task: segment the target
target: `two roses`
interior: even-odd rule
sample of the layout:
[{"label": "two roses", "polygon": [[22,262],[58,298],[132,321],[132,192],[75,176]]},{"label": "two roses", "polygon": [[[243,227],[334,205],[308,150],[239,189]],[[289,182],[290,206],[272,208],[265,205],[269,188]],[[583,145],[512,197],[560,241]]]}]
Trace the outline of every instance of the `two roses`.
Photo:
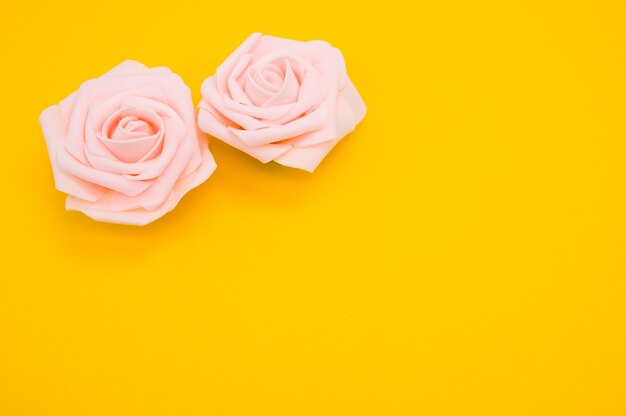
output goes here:
[{"label": "two roses", "polygon": [[265,163],[273,160],[286,166],[313,171],[338,141],[354,129],[365,115],[365,105],[347,75],[343,58],[339,50],[322,41],[301,42],[253,33],[202,85],[202,95],[197,122],[190,91],[181,78],[164,67],[149,68],[134,61],[125,61],[102,76],[83,83],[77,92],[42,112],[40,120],[48,149],[57,189],[67,194],[66,209],[80,211],[97,220],[118,223],[142,225],[153,221],[172,210],[188,191],[204,182],[216,168],[216,164],[199,129],[247,153]]}]

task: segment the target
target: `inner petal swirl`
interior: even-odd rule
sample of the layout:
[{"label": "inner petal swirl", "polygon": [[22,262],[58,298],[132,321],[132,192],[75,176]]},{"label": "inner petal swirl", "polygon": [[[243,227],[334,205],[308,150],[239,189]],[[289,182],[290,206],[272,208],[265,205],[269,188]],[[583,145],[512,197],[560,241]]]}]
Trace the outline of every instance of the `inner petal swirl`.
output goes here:
[{"label": "inner petal swirl", "polygon": [[247,71],[244,89],[245,92],[254,105],[263,107],[293,103],[297,101],[300,83],[293,70],[289,59],[285,58],[273,61],[250,66]]},{"label": "inner petal swirl", "polygon": [[156,112],[148,108],[138,107],[129,107],[120,109],[110,115],[103,124],[98,137],[114,156],[125,163],[134,163],[147,160],[157,155],[162,147],[164,128],[163,120]]}]

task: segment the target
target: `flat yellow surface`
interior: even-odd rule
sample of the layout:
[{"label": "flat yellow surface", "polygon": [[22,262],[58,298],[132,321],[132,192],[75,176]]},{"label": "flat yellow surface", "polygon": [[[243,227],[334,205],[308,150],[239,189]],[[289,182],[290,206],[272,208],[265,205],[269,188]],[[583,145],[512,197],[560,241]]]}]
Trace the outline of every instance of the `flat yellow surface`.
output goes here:
[{"label": "flat yellow surface", "polygon": [[[16,0],[2,5],[0,71],[1,126],[0,407],[1,416],[368,415],[576,415],[605,416],[626,415],[626,5],[623,1],[413,1],[380,3],[331,1],[160,2],[143,0],[81,1],[30,3]],[[314,174],[261,163],[213,139],[210,144],[219,168],[206,183],[186,196],[174,212],[144,228],[98,223],[77,212],[64,212],[64,195],[55,190],[44,141],[37,119],[41,110],[75,91],[82,81],[99,75],[125,59],[170,67],[187,81],[198,103],[201,82],[253,31],[303,40],[324,39],[343,50],[350,75],[370,110],[355,132],[342,141]]]}]

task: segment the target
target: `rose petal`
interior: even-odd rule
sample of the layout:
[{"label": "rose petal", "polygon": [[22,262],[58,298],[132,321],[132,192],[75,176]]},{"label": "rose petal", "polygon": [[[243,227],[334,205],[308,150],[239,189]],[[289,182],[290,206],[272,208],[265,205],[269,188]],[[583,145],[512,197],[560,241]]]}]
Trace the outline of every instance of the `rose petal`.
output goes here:
[{"label": "rose petal", "polygon": [[270,35],[263,35],[256,43],[250,52],[257,58],[265,56],[278,50],[283,50],[287,49],[294,50],[302,47],[305,42],[290,39],[277,37]]},{"label": "rose petal", "polygon": [[247,129],[254,130],[268,126],[261,120],[233,111],[226,109],[223,104],[223,99],[215,87],[215,80],[213,77],[209,83],[205,82],[203,94],[208,103],[209,102],[229,120],[227,124],[237,124]]},{"label": "rose petal", "polygon": [[263,103],[263,107],[277,105],[289,104],[295,102],[298,96],[300,85],[294,73],[288,60],[286,60],[285,78],[280,90]]},{"label": "rose petal", "polygon": [[162,88],[157,83],[136,88],[134,88],[92,103],[89,112],[89,116],[96,131],[101,130],[104,122],[114,112],[120,109],[126,98],[133,96],[147,98],[164,103],[167,103],[167,98]]},{"label": "rose petal", "polygon": [[154,209],[163,202],[174,185],[181,175],[187,164],[191,159],[194,148],[192,140],[198,140],[195,138],[188,137],[183,140],[176,153],[171,161],[159,176],[154,179],[150,187],[139,195],[130,196],[117,193],[112,196],[111,205],[117,211],[139,208],[150,210]]},{"label": "rose petal", "polygon": [[129,196],[135,196],[142,192],[150,186],[150,181],[145,181],[141,182],[127,179],[123,176],[107,172],[100,171],[88,165],[84,164],[72,156],[65,147],[60,147],[57,152],[58,167],[68,174],[73,175],[79,178],[97,185],[123,193]]},{"label": "rose petal", "polygon": [[256,67],[253,71],[254,71],[254,81],[258,84],[264,89],[271,92],[275,93],[280,90],[282,85],[285,78],[285,73],[281,68],[274,64],[269,63],[260,67]]},{"label": "rose petal", "polygon": [[154,221],[173,209],[173,204],[174,196],[170,194],[168,201],[164,202],[161,206],[151,211],[142,209],[131,210],[127,211],[116,211],[111,209],[110,201],[113,194],[110,190],[104,194],[102,198],[95,203],[86,201],[70,196],[66,197],[66,210],[71,211],[79,211],[95,220],[112,223],[142,226]]},{"label": "rose petal", "polygon": [[[103,123],[101,132],[97,135],[101,142],[120,160],[127,163],[133,163],[142,160],[154,149],[163,138],[163,121],[156,112],[147,107],[124,107],[110,115],[108,119]],[[132,136],[129,132],[121,131],[119,118],[132,117],[136,119],[146,120],[155,125],[157,131],[151,134],[146,135],[147,132],[141,132],[137,135]],[[112,125],[117,122],[117,126]]]},{"label": "rose petal", "polygon": [[[252,58],[252,54],[245,54],[237,63],[232,71],[228,77],[228,91],[233,100],[241,104],[252,104],[249,97],[246,94],[241,86],[238,81],[239,76],[245,71],[248,65]],[[223,98],[228,98],[229,94],[223,94]],[[215,81],[216,77],[212,77]]]},{"label": "rose petal", "polygon": [[111,201],[113,194],[110,190],[99,200],[94,203],[69,196],[66,200],[66,209],[71,210],[77,210],[96,220],[123,224],[138,225],[145,225],[161,217],[170,211],[174,209],[182,197],[192,189],[204,182],[212,174],[216,167],[215,162],[207,146],[202,149],[201,157],[202,161],[198,167],[193,173],[178,181],[175,185],[165,201],[153,210],[137,209],[125,211],[113,211],[111,205]]},{"label": "rose petal", "polygon": [[220,94],[225,94],[229,75],[232,72],[240,58],[245,54],[247,54],[262,37],[262,33],[253,33],[238,47],[233,51],[225,61],[218,67],[215,75],[217,88]]},{"label": "rose petal", "polygon": [[246,73],[246,79],[244,89],[244,91],[254,105],[261,106],[273,96],[274,92],[270,90],[265,89],[255,81],[253,71],[253,67],[249,67]]},{"label": "rose petal", "polygon": [[339,75],[331,62],[322,62],[315,67],[319,75],[326,83],[326,92],[323,102],[320,106],[324,106],[329,116],[326,123],[318,129],[303,133],[302,137],[293,137],[289,142],[295,147],[307,147],[338,138],[338,134],[336,130],[337,122],[337,115]]},{"label": "rose petal", "polygon": [[[164,133],[162,147],[160,147],[160,142],[156,142],[154,147],[141,159],[134,163],[128,164],[115,158],[99,139],[93,140],[89,134],[90,129],[86,129],[87,139],[87,156],[91,165],[95,168],[110,172],[131,175],[127,179],[138,180],[146,180],[155,178],[162,172],[173,157],[179,144],[186,131],[183,121],[173,109],[163,103],[149,98],[133,96],[124,97],[120,105],[132,107],[146,107],[156,112],[163,123],[161,129]],[[193,109],[189,107],[188,112],[193,113]],[[192,128],[196,129],[194,120]],[[160,153],[156,154],[160,149]]]},{"label": "rose petal", "polygon": [[340,139],[328,141],[316,145],[304,148],[294,148],[282,155],[273,160],[281,165],[301,169],[306,171],[313,172],[325,157],[339,141]]},{"label": "rose petal", "polygon": [[75,92],[70,95],[61,101],[59,104],[63,118],[67,121],[70,117],[74,108],[77,95],[77,92]]},{"label": "rose petal", "polygon": [[252,105],[239,104],[224,95],[223,100],[223,108],[229,112],[241,114],[246,116],[263,120],[265,122],[264,126],[269,126],[269,122],[274,122],[271,124],[283,124],[278,121],[286,115],[292,112],[292,110],[297,103],[294,103],[264,107],[259,107]]},{"label": "rose petal", "polygon": [[348,78],[344,87],[339,94],[340,100],[344,102],[350,109],[353,115],[355,124],[360,123],[363,119],[367,111],[366,105],[351,80]]},{"label": "rose petal", "polygon": [[116,66],[110,70],[106,72],[103,76],[110,75],[126,75],[131,74],[144,73],[148,68],[148,67],[136,61],[132,60],[126,60]]},{"label": "rose petal", "polygon": [[291,146],[285,143],[268,144],[263,146],[252,147],[243,142],[227,129],[214,109],[213,110],[208,102],[204,101],[201,104],[198,121],[201,130],[254,157],[264,163],[268,162],[289,150]]},{"label": "rose petal", "polygon": [[97,185],[71,175],[60,169],[57,159],[57,154],[59,147],[62,147],[62,141],[65,136],[67,127],[67,121],[63,115],[60,105],[53,105],[42,112],[39,119],[42,128],[48,151],[51,163],[56,189],[67,194],[89,201],[95,201],[99,199],[104,192],[104,188]]},{"label": "rose petal", "polygon": [[276,124],[285,124],[306,113],[312,110],[322,102],[327,93],[327,88],[320,76],[312,66],[305,74],[298,93],[298,97],[293,107],[284,115],[275,121]]},{"label": "rose petal", "polygon": [[325,126],[329,117],[329,113],[326,106],[320,105],[315,111],[284,125],[251,131],[247,130],[241,130],[230,127],[228,129],[249,146],[258,146],[277,142],[295,137],[305,133],[321,129]]}]

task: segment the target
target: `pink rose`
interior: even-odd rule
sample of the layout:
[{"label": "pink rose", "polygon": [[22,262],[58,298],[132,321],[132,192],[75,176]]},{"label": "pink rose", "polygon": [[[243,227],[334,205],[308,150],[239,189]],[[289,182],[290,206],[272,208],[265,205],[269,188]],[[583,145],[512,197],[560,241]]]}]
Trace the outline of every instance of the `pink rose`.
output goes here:
[{"label": "pink rose", "polygon": [[203,99],[200,104],[199,125],[202,130],[266,163],[273,160],[283,165],[313,171],[339,140],[354,129],[367,112],[364,103],[347,75],[343,56],[339,50],[322,41],[303,42],[262,35],[255,32],[219,66],[215,75],[206,79],[202,86]]},{"label": "pink rose", "polygon": [[190,91],[180,77],[163,67],[148,68],[139,62],[125,61],[102,76],[83,83],[77,92],[42,112],[40,121],[47,145],[57,189],[67,194],[66,209],[80,211],[97,220],[118,223],[144,225],[157,219],[173,209],[186,192],[204,182],[217,167],[205,141],[201,137],[196,125],[194,108]]}]

